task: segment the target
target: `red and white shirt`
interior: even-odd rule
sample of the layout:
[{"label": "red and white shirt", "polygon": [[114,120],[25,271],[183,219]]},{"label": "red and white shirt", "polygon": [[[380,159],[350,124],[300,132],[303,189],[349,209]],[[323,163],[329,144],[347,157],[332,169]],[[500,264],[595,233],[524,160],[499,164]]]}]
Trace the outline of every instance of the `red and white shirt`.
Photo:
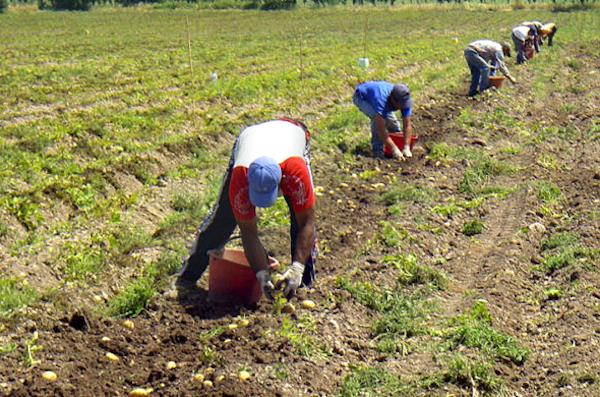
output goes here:
[{"label": "red and white shirt", "polygon": [[254,205],[250,202],[248,190],[248,167],[256,159],[263,156],[267,156],[272,158],[281,166],[282,176],[279,188],[281,194],[290,199],[292,208],[295,213],[314,207],[315,198],[310,169],[304,157],[309,135],[303,128],[290,121],[280,120],[274,120],[249,127],[241,132],[234,150],[234,162],[228,194],[235,220],[251,220],[257,215]]}]

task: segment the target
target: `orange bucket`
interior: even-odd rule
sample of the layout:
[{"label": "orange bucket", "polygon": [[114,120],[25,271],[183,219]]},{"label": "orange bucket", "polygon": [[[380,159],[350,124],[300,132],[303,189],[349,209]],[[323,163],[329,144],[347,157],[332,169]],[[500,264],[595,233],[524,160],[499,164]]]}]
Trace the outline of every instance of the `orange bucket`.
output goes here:
[{"label": "orange bucket", "polygon": [[[389,135],[392,140],[401,151],[404,146],[404,137],[402,133],[389,133]],[[384,146],[384,155],[389,158],[393,157],[392,156],[392,151],[387,146]],[[418,140],[418,136],[414,135],[411,136],[410,149],[412,150],[416,141]]]},{"label": "orange bucket", "polygon": [[[208,299],[214,302],[226,302],[230,301],[248,304],[257,303],[260,299],[262,294],[259,283],[254,272],[251,268],[246,257],[243,249],[235,248],[227,248],[222,251],[209,251],[209,280]],[[269,257],[269,261],[271,268],[277,267],[278,263],[276,259]]]},{"label": "orange bucket", "polygon": [[489,78],[490,86],[494,87],[498,89],[501,88],[506,78],[503,76],[497,75],[499,76],[490,76]]}]

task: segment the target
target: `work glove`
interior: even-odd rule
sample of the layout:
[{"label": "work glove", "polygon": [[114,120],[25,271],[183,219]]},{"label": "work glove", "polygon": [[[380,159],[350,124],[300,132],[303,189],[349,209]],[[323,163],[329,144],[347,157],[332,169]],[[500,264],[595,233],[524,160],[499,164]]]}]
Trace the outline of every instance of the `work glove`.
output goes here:
[{"label": "work glove", "polygon": [[277,287],[279,290],[283,286],[283,292],[284,296],[288,299],[295,295],[297,289],[301,284],[305,266],[301,263],[296,261],[282,274],[281,280],[277,283]]},{"label": "work glove", "polygon": [[405,146],[402,153],[405,158],[410,158],[412,157],[412,153],[410,149],[410,146]]},{"label": "work glove", "polygon": [[404,156],[397,146],[394,146],[392,150],[392,155],[395,160],[402,161],[404,160]]},{"label": "work glove", "polygon": [[272,280],[270,270],[261,270],[256,273],[256,277],[260,284],[261,289],[263,293],[269,300],[273,300],[273,296],[275,288]]}]

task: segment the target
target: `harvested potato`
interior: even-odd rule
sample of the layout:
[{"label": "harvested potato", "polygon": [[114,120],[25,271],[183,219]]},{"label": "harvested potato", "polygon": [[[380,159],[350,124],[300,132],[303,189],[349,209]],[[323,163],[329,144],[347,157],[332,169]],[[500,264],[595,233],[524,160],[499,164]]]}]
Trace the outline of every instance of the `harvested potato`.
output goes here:
[{"label": "harvested potato", "polygon": [[238,325],[234,323],[232,323],[227,326],[229,330],[234,330],[238,328]]},{"label": "harvested potato", "polygon": [[247,319],[241,319],[239,322],[239,326],[242,327],[247,327],[250,323],[251,322]]},{"label": "harvested potato", "polygon": [[225,378],[225,376],[224,375],[220,375],[215,378],[215,383],[219,383],[223,381]]},{"label": "harvested potato", "polygon": [[316,307],[316,303],[314,301],[310,300],[303,300],[301,303],[302,307],[306,309],[313,309]]},{"label": "harvested potato", "polygon": [[150,395],[150,393],[154,390],[151,388],[145,388],[147,389],[141,388],[136,388],[132,390],[131,390],[129,394],[130,397],[146,397]]},{"label": "harvested potato", "polygon": [[241,381],[247,381],[251,376],[251,375],[248,371],[244,370],[241,370],[238,375],[238,376]]},{"label": "harvested potato", "polygon": [[129,320],[124,320],[122,324],[123,326],[124,327],[130,330],[133,330],[135,327],[135,325],[133,321]]},{"label": "harvested potato", "polygon": [[109,337],[105,336],[101,338],[101,341],[104,342],[109,342],[112,340]]},{"label": "harvested potato", "polygon": [[120,360],[119,357],[111,352],[107,352],[106,355],[107,359],[111,361],[115,362]]},{"label": "harvested potato", "polygon": [[167,362],[166,367],[169,371],[170,370],[177,368],[177,364],[173,361],[168,361],[170,362]]},{"label": "harvested potato", "polygon": [[204,375],[201,373],[197,373],[193,375],[192,379],[195,381],[199,382],[203,382],[204,380]]},{"label": "harvested potato", "polygon": [[203,386],[206,388],[212,388],[213,386],[213,382],[209,380],[205,380],[204,382],[203,380]]},{"label": "harvested potato", "polygon": [[51,371],[46,371],[42,373],[43,380],[44,379],[49,382],[55,382],[57,379],[57,375],[55,372]]}]

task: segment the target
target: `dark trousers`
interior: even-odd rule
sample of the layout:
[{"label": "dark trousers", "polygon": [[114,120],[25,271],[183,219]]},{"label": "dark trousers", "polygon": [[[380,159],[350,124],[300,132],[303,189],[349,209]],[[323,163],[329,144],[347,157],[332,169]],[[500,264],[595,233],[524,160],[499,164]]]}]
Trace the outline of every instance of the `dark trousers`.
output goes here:
[{"label": "dark trousers", "polygon": [[[209,263],[208,251],[223,248],[236,228],[237,223],[234,217],[228,195],[231,176],[234,162],[233,155],[236,143],[226,172],[223,178],[218,199],[211,211],[200,226],[196,240],[184,265],[179,277],[192,282],[197,281],[205,271]],[[311,286],[315,278],[315,267],[317,255],[316,241],[313,241],[311,253],[305,264],[303,279],[303,286]],[[285,197],[290,213],[290,223],[291,255],[295,252],[299,232],[297,222],[288,197]]]},{"label": "dark trousers", "polygon": [[515,46],[515,47],[517,54],[517,64],[521,64],[525,62],[526,59],[525,54],[525,43],[520,40],[513,34],[511,34],[511,37]]}]

